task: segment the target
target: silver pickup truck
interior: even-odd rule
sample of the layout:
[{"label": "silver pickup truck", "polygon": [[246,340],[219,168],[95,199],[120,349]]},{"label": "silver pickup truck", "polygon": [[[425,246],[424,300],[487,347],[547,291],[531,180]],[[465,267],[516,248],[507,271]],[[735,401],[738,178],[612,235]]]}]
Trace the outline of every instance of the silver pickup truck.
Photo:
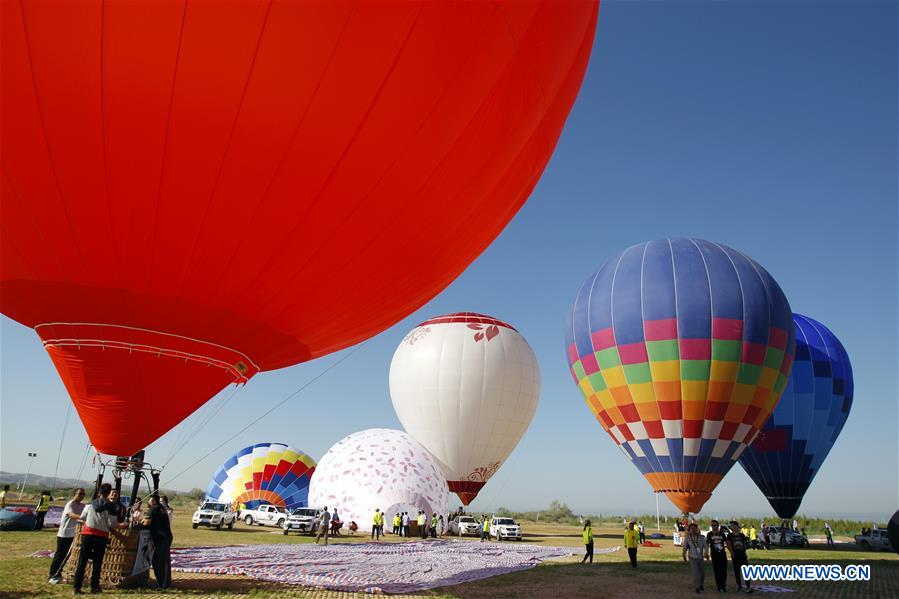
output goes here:
[{"label": "silver pickup truck", "polygon": [[855,535],[855,540],[856,544],[861,546],[864,550],[883,550],[892,551],[892,547],[889,540],[887,528],[868,531],[866,535]]}]

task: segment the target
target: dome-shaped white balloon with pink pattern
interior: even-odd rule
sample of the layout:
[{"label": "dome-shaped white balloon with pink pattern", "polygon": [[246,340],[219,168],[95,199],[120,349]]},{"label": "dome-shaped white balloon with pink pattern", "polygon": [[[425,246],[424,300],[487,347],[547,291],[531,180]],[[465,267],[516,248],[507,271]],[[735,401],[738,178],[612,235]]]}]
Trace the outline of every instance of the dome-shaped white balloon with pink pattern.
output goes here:
[{"label": "dome-shaped white balloon with pink pattern", "polygon": [[330,512],[337,508],[342,523],[355,521],[361,530],[371,531],[375,509],[379,509],[386,514],[384,518],[385,532],[391,532],[394,514],[408,511],[411,522],[415,522],[419,510],[424,510],[429,519],[432,513],[447,515],[448,490],[444,475],[432,456],[416,441],[404,432],[387,429],[368,429],[348,436],[331,447],[318,463],[309,488],[309,506],[319,508],[327,506]]}]

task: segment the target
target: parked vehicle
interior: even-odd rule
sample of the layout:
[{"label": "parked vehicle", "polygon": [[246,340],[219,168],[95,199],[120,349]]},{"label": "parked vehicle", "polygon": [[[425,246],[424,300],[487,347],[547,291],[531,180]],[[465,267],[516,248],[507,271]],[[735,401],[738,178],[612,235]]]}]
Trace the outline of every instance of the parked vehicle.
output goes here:
[{"label": "parked vehicle", "polygon": [[868,530],[864,535],[855,535],[855,543],[866,550],[883,550],[892,551],[892,547],[889,540],[887,529]]},{"label": "parked vehicle", "polygon": [[282,526],[284,535],[288,535],[289,532],[293,530],[301,533],[315,534],[318,528],[322,510],[317,508],[304,507],[306,508],[297,508],[290,512]]},{"label": "parked vehicle", "polygon": [[248,525],[273,526],[282,527],[287,518],[287,514],[276,506],[266,504],[261,505],[254,509],[246,509],[241,511],[241,516],[244,522]]},{"label": "parked vehicle", "polygon": [[490,522],[489,531],[490,536],[500,541],[507,539],[522,540],[521,526],[511,518],[505,517],[493,517]]},{"label": "parked vehicle", "polygon": [[471,516],[461,515],[463,516],[457,516],[452,520],[450,522],[448,529],[449,534],[454,534],[458,536],[469,535],[479,536],[481,531],[481,524]]},{"label": "parked vehicle", "polygon": [[200,526],[214,527],[219,531],[224,525],[231,529],[238,516],[233,512],[230,504],[206,501],[194,512],[192,519],[192,528],[196,529]]},{"label": "parked vehicle", "polygon": [[[782,545],[803,547],[808,545],[808,540],[798,532],[786,527],[778,526],[771,526],[768,533],[770,540],[772,546]],[[780,542],[783,536],[784,542]]]}]

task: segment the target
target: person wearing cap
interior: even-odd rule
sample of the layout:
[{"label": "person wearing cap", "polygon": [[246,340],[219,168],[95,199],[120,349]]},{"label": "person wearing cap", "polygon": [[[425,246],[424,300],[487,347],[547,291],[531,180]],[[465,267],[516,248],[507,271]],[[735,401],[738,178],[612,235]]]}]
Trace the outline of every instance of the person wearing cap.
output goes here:
[{"label": "person wearing cap", "polygon": [[725,535],[721,530],[718,520],[712,520],[711,525],[711,529],[706,538],[712,563],[717,592],[726,592],[727,570],[727,544]]},{"label": "person wearing cap", "polygon": [[630,521],[624,533],[624,544],[627,550],[630,560],[632,569],[636,569],[637,565],[637,550],[639,543],[639,534],[635,528],[636,521]]},{"label": "person wearing cap", "polygon": [[688,555],[692,574],[693,585],[696,593],[700,593],[704,591],[704,560],[709,560],[709,552],[706,540],[699,532],[698,525],[692,522],[688,528],[688,532],[685,538],[682,549],[682,557],[684,562],[688,562]]},{"label": "person wearing cap", "polygon": [[593,534],[591,520],[587,519],[584,524],[583,535],[583,539],[585,544],[586,550],[584,558],[582,559],[582,563],[586,562],[588,558],[591,564],[593,563],[593,553],[594,547]]},{"label": "person wearing cap", "polygon": [[730,521],[730,532],[727,536],[727,545],[730,553],[735,577],[738,587],[738,593],[742,589],[745,582],[746,592],[752,592],[749,581],[743,579],[742,574],[741,567],[748,564],[747,548],[749,542],[746,536],[741,531],[738,521]]}]

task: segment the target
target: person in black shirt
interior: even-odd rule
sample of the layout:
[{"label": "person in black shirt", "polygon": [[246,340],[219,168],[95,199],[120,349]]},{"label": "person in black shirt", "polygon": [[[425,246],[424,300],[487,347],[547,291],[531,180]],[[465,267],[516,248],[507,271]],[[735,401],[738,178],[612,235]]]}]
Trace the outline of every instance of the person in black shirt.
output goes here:
[{"label": "person in black shirt", "polygon": [[747,549],[749,545],[748,539],[741,531],[740,524],[736,521],[731,521],[730,526],[730,532],[726,538],[727,544],[730,551],[735,577],[738,587],[738,592],[742,589],[744,582],[746,587],[746,591],[751,593],[750,582],[742,578],[741,566],[748,565]]},{"label": "person in black shirt", "polygon": [[711,523],[711,530],[707,535],[707,544],[709,548],[717,590],[720,592],[726,592],[727,568],[727,547],[726,536],[720,529],[719,522],[714,519]]},{"label": "person in black shirt", "polygon": [[152,560],[153,571],[160,589],[166,589],[171,587],[171,563],[170,550],[173,538],[166,509],[160,502],[159,497],[155,494],[150,496],[149,509],[143,524],[149,531],[154,544],[154,550]]}]

